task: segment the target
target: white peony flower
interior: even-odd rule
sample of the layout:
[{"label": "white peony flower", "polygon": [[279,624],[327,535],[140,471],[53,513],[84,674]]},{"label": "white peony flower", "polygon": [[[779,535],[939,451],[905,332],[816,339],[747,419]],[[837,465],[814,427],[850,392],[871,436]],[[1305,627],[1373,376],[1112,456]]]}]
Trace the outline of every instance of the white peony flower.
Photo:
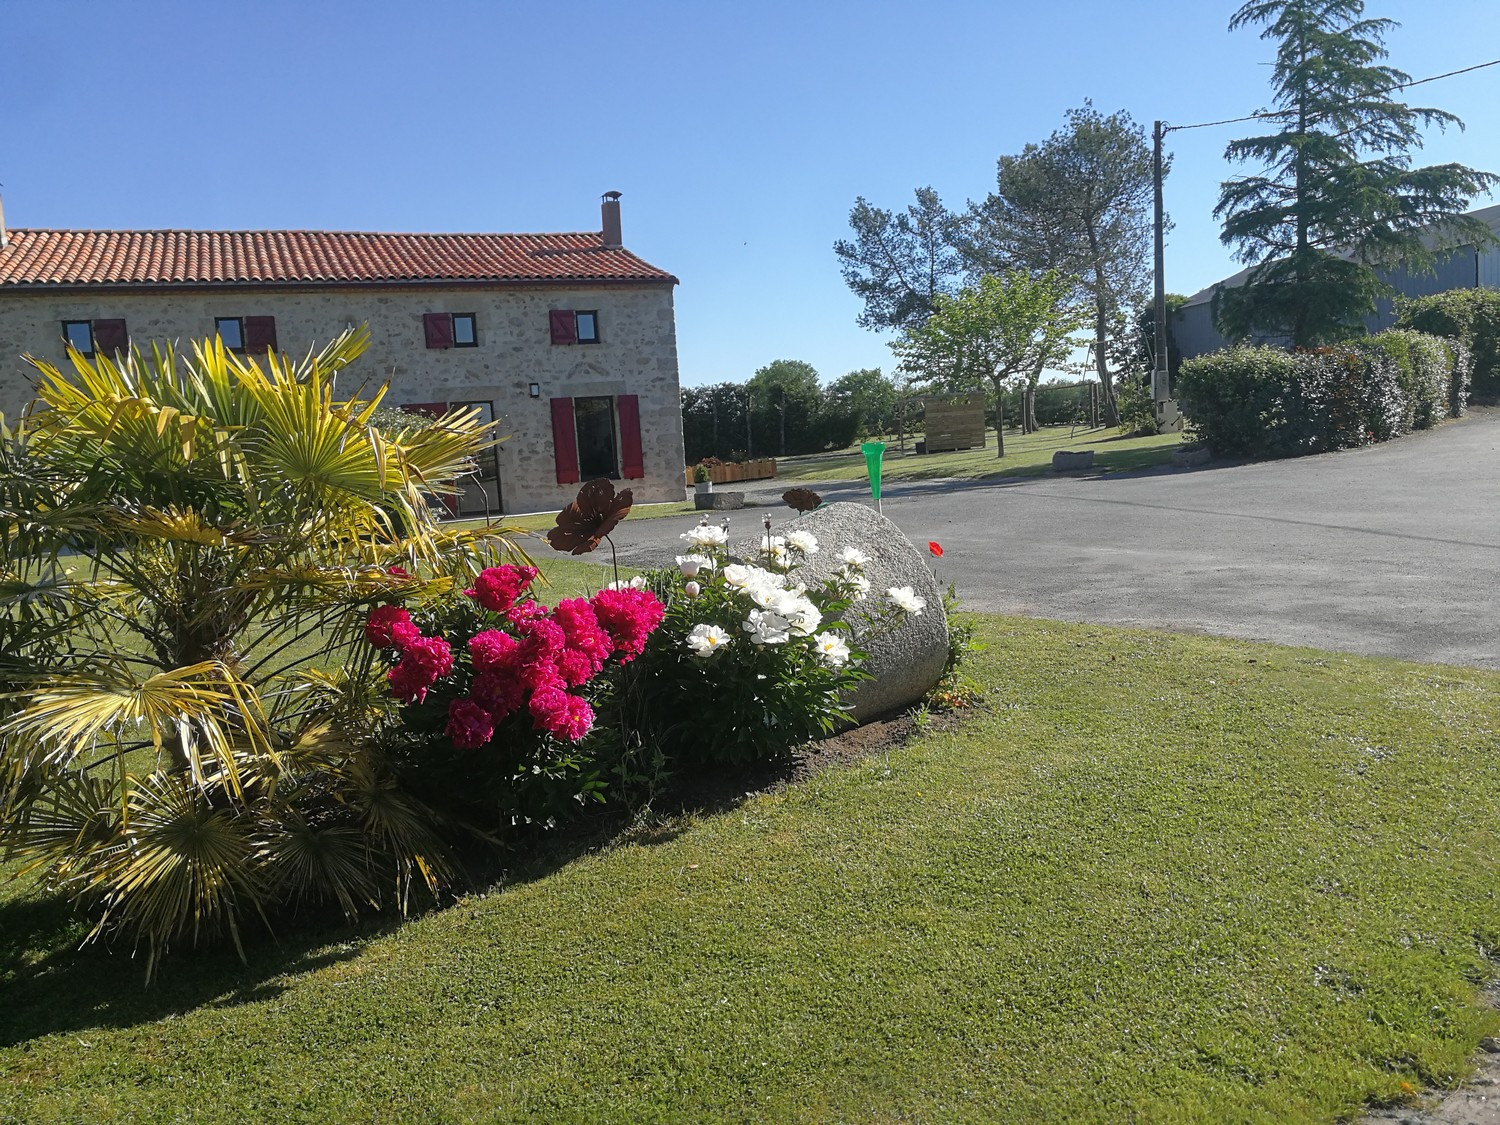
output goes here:
[{"label": "white peony flower", "polygon": [[926,604],[925,599],[915,594],[913,588],[909,586],[889,588],[886,593],[889,600],[900,609],[913,615],[920,615]]},{"label": "white peony flower", "polygon": [[676,562],[684,578],[695,578],[700,571],[711,571],[713,567],[712,560],[705,556],[697,554],[691,554],[676,557]]},{"label": "white peony flower", "polygon": [[695,581],[689,580],[684,585],[684,593],[690,599],[696,599],[701,593],[701,587],[699,583]]},{"label": "white peony flower", "polygon": [[745,587],[745,592],[754,604],[762,608],[779,610],[786,592],[767,583],[759,583]]},{"label": "white peony flower", "polygon": [[757,645],[785,644],[790,639],[790,623],[780,615],[770,610],[753,610],[743,625],[743,629],[750,634],[750,641]]},{"label": "white peony flower", "polygon": [[824,632],[814,636],[814,647],[820,659],[826,664],[832,667],[841,667],[850,659],[850,651],[846,642],[837,634],[830,632]]},{"label": "white peony flower", "polygon": [[869,560],[862,550],[853,546],[846,546],[841,553],[841,560],[852,567],[863,567]]},{"label": "white peony flower", "polygon": [[787,619],[793,633],[800,636],[810,636],[822,622],[822,612],[809,600],[804,597],[799,597],[778,608],[778,612]]},{"label": "white peony flower", "polygon": [[746,589],[763,586],[773,588],[781,588],[785,583],[785,577],[781,575],[757,566],[738,564],[729,564],[724,571],[725,582],[737,588]]},{"label": "white peony flower", "polygon": [[642,589],[646,587],[647,581],[645,577],[637,575],[627,580],[612,581],[605,587],[611,590],[634,589]]},{"label": "white peony flower", "polygon": [[731,643],[731,637],[729,633],[717,625],[699,624],[693,627],[684,642],[697,656],[706,657],[721,648]]},{"label": "white peony flower", "polygon": [[799,530],[791,533],[786,537],[786,545],[798,551],[805,556],[810,556],[818,552],[819,548],[816,537],[806,531]]},{"label": "white peony flower", "polygon": [[687,532],[683,533],[679,536],[691,546],[696,548],[716,546],[723,546],[727,544],[727,532],[722,527],[701,523]]}]

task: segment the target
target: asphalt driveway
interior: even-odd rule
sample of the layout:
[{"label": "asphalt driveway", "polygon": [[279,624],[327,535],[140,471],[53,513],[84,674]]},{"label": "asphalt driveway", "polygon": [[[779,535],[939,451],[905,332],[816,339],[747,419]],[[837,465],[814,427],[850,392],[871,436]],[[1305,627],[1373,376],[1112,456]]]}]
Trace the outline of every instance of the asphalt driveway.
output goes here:
[{"label": "asphalt driveway", "polygon": [[[920,482],[888,485],[883,510],[914,542],[939,541],[945,550],[938,577],[953,582],[968,608],[1078,621],[1191,630],[1353,652],[1500,668],[1500,409],[1480,409],[1458,422],[1380,446],[1288,461],[1079,478]],[[676,537],[694,518],[626,522],[615,535],[622,561],[642,566],[669,559],[683,547]],[[782,507],[729,513],[732,534],[753,534],[766,510],[780,520],[792,513]],[[844,483],[819,488],[826,499],[869,500],[863,486]]]}]

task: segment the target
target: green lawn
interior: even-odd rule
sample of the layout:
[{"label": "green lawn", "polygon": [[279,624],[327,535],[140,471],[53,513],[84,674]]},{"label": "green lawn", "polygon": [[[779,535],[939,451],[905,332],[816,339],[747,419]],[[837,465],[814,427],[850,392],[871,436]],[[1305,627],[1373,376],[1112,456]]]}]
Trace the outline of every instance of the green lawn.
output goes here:
[{"label": "green lawn", "polygon": [[[889,441],[882,472],[885,479],[983,478],[1050,474],[1052,454],[1058,450],[1095,450],[1095,471],[1120,472],[1169,463],[1172,450],[1183,444],[1180,433],[1125,439],[1114,429],[1076,430],[1069,426],[1048,427],[1032,435],[1007,432],[1005,439],[1006,457],[997,459],[994,430],[986,431],[986,448],[921,456],[903,455]],[[867,474],[864,458],[857,448],[851,451],[778,460],[777,479],[789,482],[863,479]]]},{"label": "green lawn", "polygon": [[1205,638],[984,617],[973,671],[988,688],[988,708],[967,723],[716,814],[642,826],[632,837],[405,924],[256,943],[244,968],[229,953],[171,958],[150,991],[128,949],[72,951],[84,928],[21,884],[0,901],[0,1120],[403,1121],[1330,1121],[1464,1073],[1468,1054],[1500,1018],[1473,1005],[1499,937],[1500,675]]}]

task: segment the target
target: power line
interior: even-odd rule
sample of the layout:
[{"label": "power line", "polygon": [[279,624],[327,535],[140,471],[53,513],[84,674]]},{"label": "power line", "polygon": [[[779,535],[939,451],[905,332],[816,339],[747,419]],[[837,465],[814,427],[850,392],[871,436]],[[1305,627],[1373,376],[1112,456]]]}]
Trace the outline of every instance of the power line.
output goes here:
[{"label": "power line", "polygon": [[[1479,70],[1500,64],[1500,58],[1487,62],[1481,63],[1425,78],[1399,84],[1375,92],[1375,95],[1406,89],[1427,83]],[[1229,119],[1185,125],[1176,125],[1164,124],[1163,133],[1210,127],[1283,116],[1280,112],[1263,111],[1248,115]]]}]

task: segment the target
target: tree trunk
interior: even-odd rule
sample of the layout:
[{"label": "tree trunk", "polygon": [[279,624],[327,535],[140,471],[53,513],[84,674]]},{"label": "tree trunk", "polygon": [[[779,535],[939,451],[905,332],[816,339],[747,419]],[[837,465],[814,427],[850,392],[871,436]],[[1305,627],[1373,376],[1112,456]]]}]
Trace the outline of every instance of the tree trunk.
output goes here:
[{"label": "tree trunk", "polygon": [[1108,369],[1107,344],[1109,328],[1109,304],[1105,286],[1104,266],[1098,237],[1092,223],[1088,223],[1087,229],[1094,274],[1093,292],[1094,296],[1095,360],[1096,371],[1099,378],[1107,424],[1118,427],[1120,418],[1111,375]]},{"label": "tree trunk", "polygon": [[1001,459],[1005,456],[1004,447],[1004,386],[997,380],[994,385],[994,390],[996,401],[996,416],[997,424],[996,431],[997,459]]}]

